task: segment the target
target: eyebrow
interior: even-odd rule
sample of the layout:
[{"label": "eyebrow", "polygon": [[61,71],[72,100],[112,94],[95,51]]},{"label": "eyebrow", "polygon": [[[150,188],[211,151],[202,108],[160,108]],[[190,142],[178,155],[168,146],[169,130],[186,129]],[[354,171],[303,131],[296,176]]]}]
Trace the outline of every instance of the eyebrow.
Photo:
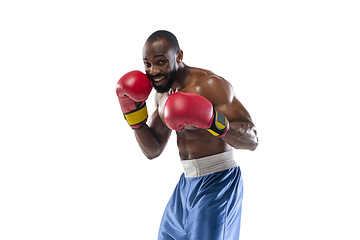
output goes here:
[{"label": "eyebrow", "polygon": [[[157,57],[165,57],[165,58],[167,57],[163,54],[159,54],[152,57],[152,59],[153,59]],[[143,58],[143,60],[149,60],[147,58]]]}]

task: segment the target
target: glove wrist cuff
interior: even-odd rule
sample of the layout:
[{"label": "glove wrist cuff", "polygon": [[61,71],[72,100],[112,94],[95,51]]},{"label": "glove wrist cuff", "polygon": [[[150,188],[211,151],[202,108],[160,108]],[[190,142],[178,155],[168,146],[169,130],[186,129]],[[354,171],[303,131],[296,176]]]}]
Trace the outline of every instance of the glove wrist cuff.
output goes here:
[{"label": "glove wrist cuff", "polygon": [[148,116],[147,107],[145,101],[143,105],[142,105],[138,108],[128,113],[126,113],[125,112],[124,117],[132,129],[139,129],[146,123]]},{"label": "glove wrist cuff", "polygon": [[209,129],[207,129],[210,133],[219,138],[221,138],[225,137],[229,129],[229,122],[227,118],[223,114],[219,112],[214,109],[214,116],[212,124]]}]

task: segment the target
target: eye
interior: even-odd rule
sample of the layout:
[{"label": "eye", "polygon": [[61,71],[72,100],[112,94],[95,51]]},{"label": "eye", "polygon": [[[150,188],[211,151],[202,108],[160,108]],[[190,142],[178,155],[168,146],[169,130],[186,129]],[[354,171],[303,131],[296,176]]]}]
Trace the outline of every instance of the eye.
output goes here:
[{"label": "eye", "polygon": [[159,60],[158,63],[159,65],[163,65],[167,62],[164,60]]},{"label": "eye", "polygon": [[151,67],[151,64],[148,62],[144,62],[145,67],[147,67],[147,68]]}]

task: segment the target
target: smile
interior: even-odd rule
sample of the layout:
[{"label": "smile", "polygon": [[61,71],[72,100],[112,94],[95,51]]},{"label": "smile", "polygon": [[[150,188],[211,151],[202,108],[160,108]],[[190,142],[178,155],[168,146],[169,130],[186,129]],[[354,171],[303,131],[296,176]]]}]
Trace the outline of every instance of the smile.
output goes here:
[{"label": "smile", "polygon": [[152,78],[155,82],[159,82],[165,78],[165,76],[158,76],[160,77]]}]

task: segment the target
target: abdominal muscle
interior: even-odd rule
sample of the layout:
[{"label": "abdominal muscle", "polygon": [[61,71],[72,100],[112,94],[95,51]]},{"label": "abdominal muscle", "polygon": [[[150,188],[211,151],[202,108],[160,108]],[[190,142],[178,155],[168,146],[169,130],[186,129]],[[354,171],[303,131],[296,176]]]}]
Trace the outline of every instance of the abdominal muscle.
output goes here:
[{"label": "abdominal muscle", "polygon": [[221,139],[214,136],[206,130],[202,129],[197,129],[193,127],[189,126],[185,126],[183,129],[176,131],[177,135],[177,142],[179,150],[179,153],[181,160],[187,160],[196,159],[217,154],[228,151],[232,148]]},{"label": "abdominal muscle", "polygon": [[[176,131],[177,135],[177,144],[179,149],[179,153],[181,160],[187,160],[196,159],[213,155],[228,151],[231,149],[231,146],[229,145],[220,138],[215,137],[209,132],[205,129],[200,129],[190,125],[186,125],[181,129]],[[170,94],[165,92],[158,101],[158,112],[162,121],[166,125],[164,118],[164,113],[163,111],[166,100]]]}]

